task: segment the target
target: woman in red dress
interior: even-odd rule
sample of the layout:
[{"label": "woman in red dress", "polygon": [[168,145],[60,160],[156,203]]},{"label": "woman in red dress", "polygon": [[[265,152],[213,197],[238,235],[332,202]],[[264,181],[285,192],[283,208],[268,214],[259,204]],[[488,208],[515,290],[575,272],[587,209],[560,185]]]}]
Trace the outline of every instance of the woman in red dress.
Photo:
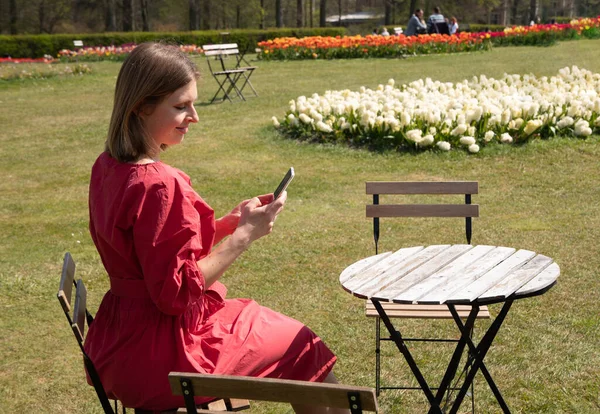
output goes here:
[{"label": "woman in red dress", "polygon": [[[183,399],[172,395],[167,374],[172,371],[254,376],[314,381],[337,382],[332,372],[336,357],[312,331],[301,323],[246,299],[225,299],[227,289],[218,280],[230,265],[257,239],[270,233],[276,218],[286,204],[286,192],[276,200],[269,194],[244,201],[223,218],[215,220],[213,210],[192,188],[189,177],[182,172],[159,161],[161,151],[182,141],[190,125],[199,121],[194,105],[197,98],[197,67],[176,47],[155,42],[139,45],[124,62],[117,80],[113,110],[106,147],[93,166],[89,194],[90,232],[110,279],[110,291],[105,295],[86,339],[85,348],[96,367],[108,395],[121,401],[125,406],[149,410],[168,410],[183,405]],[[347,412],[318,407],[293,406],[297,413]]]}]

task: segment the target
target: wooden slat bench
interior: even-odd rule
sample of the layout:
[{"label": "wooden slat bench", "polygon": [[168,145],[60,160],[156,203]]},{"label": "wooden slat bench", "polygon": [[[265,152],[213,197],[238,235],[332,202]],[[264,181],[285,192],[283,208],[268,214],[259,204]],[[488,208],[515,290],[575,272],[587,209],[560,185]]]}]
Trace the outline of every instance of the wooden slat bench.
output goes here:
[{"label": "wooden slat bench", "polygon": [[194,403],[194,396],[206,395],[221,398],[227,397],[261,401],[279,402],[283,403],[342,408],[349,409],[352,414],[357,414],[366,411],[379,412],[374,388],[351,386],[339,384],[335,384],[239,376],[228,376],[173,372],[168,375],[172,390],[175,395],[183,395],[186,402],[187,413],[214,413],[209,410],[198,410]]},{"label": "wooden slat bench", "polygon": [[[218,99],[222,101],[226,99],[231,102],[232,91],[240,100],[245,100],[243,93],[246,86],[250,87],[256,97],[258,95],[249,79],[257,66],[243,66],[242,62],[246,63],[245,60],[236,43],[229,43],[227,44],[211,44],[202,46],[204,53],[207,58],[209,69],[212,75],[218,83],[219,88],[211,100],[211,103]],[[231,63],[227,62],[227,58],[231,58]]]}]

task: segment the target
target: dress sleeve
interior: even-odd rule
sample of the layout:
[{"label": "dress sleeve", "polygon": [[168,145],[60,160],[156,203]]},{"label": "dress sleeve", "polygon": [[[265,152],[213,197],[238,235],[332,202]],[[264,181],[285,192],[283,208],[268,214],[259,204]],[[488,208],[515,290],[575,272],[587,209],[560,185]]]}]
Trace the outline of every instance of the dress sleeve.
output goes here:
[{"label": "dress sleeve", "polygon": [[181,315],[193,304],[203,299],[205,291],[205,280],[196,263],[204,254],[203,250],[199,214],[176,181],[153,183],[145,188],[139,204],[133,226],[134,248],[151,298],[162,312],[172,315]]}]

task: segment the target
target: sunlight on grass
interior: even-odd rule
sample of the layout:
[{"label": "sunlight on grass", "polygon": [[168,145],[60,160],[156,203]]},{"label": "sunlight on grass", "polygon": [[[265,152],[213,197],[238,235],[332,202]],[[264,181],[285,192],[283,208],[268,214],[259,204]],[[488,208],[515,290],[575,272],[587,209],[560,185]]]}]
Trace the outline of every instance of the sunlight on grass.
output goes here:
[{"label": "sunlight on grass", "polygon": [[[306,323],[320,335],[340,358],[335,371],[342,382],[374,386],[374,325],[364,315],[363,302],[342,291],[337,277],[347,265],[374,252],[370,221],[365,218],[365,180],[478,180],[481,193],[473,199],[480,205],[481,217],[474,221],[474,243],[528,248],[554,258],[562,268],[558,284],[548,294],[516,303],[485,361],[514,412],[564,413],[591,413],[600,410],[598,397],[600,322],[598,317],[600,214],[600,137],[594,135],[586,140],[553,139],[512,147],[487,147],[474,157],[460,152],[408,154],[376,153],[339,146],[303,144],[280,137],[270,123],[271,116],[282,116],[290,99],[334,89],[373,88],[393,77],[400,84],[424,77],[454,82],[481,74],[498,78],[505,72],[550,75],[562,67],[574,65],[600,73],[600,41],[581,41],[544,48],[504,48],[480,53],[393,59],[281,62],[258,62],[252,81],[260,96],[244,103],[205,105],[217,88],[202,58],[196,58],[204,74],[199,86],[199,124],[190,129],[183,145],[168,150],[162,159],[190,174],[195,188],[222,216],[242,199],[272,191],[290,165],[297,170],[286,207],[270,236],[259,241],[223,276],[231,297],[249,297]],[[119,62],[90,63],[93,73],[87,76],[0,82],[0,193],[0,310],[0,412],[102,412],[92,388],[86,385],[79,351],[55,298],[64,252],[71,251],[88,289],[88,307],[95,312],[109,283],[88,232],[87,193],[90,167],[103,148]],[[382,220],[381,251],[402,246],[464,241],[460,222],[453,220]],[[416,413],[425,411],[425,400],[421,392],[385,392],[379,397],[383,413]],[[483,378],[476,379],[476,412],[498,412],[498,407]],[[410,380],[410,373],[400,356],[386,361],[384,379],[391,382]],[[431,332],[452,335],[455,331],[450,324],[416,322],[405,322],[412,336]],[[433,377],[448,354],[446,349],[426,349],[417,357],[432,365]],[[252,413],[289,413],[287,407],[255,403]]]}]

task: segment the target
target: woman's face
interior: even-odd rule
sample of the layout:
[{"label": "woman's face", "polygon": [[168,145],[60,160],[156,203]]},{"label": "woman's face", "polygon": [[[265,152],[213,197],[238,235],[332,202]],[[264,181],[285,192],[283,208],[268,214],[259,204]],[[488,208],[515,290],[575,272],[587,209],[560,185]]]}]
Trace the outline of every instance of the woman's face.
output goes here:
[{"label": "woman's face", "polygon": [[161,145],[165,144],[169,146],[179,144],[183,139],[188,130],[189,124],[198,122],[198,115],[194,107],[194,103],[197,98],[197,90],[196,81],[192,80],[191,82],[167,96],[158,104],[141,110],[139,114],[153,147],[158,151]]}]

